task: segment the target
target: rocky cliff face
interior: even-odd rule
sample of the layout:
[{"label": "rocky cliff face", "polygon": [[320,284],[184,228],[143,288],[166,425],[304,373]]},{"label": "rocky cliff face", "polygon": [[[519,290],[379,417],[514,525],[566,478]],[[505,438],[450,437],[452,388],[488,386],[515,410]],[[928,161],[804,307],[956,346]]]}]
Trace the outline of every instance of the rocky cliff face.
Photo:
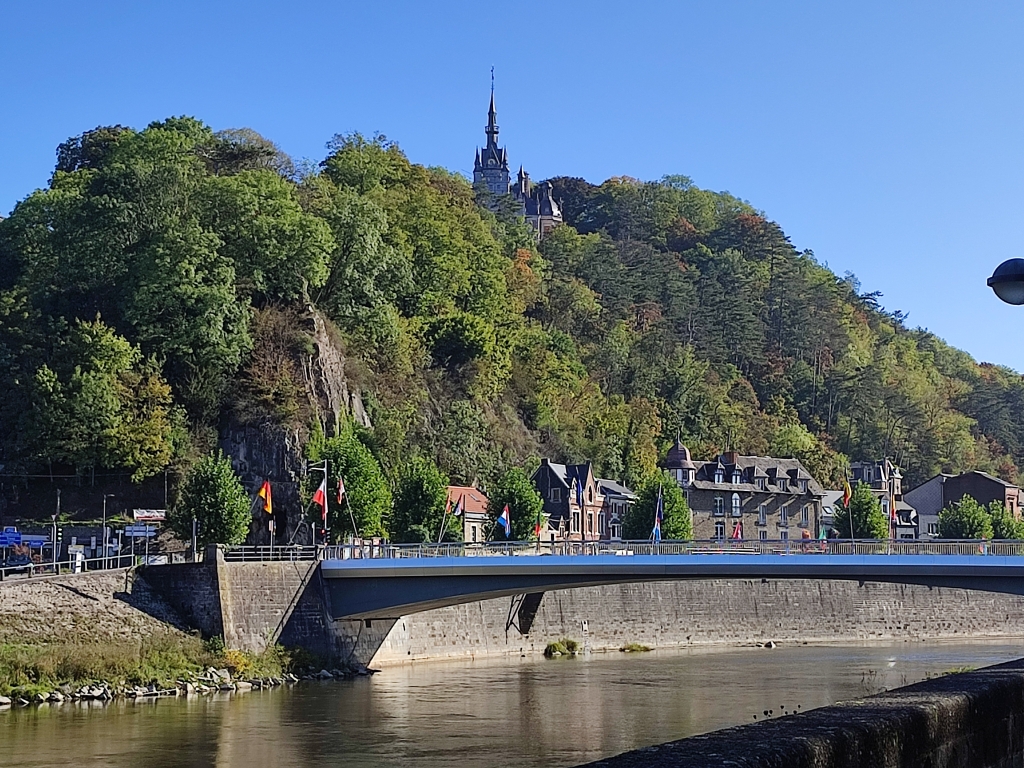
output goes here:
[{"label": "rocky cliff face", "polygon": [[[303,449],[308,439],[311,422],[286,424],[270,416],[262,416],[255,420],[241,420],[235,413],[226,419],[219,436],[219,447],[230,457],[247,490],[254,494],[265,479],[271,480],[273,494],[273,509],[278,523],[274,543],[294,542],[308,544],[311,536],[309,526],[303,522],[300,488],[306,465]],[[303,342],[290,352],[288,360],[280,360],[301,376],[305,400],[302,411],[316,421],[327,436],[334,434],[340,421],[350,418],[367,428],[371,426],[359,389],[350,386],[345,373],[345,356],[338,344],[334,341],[323,317],[310,307],[301,319]],[[260,505],[254,505],[253,518],[247,543],[265,545],[270,543],[269,519]]]}]

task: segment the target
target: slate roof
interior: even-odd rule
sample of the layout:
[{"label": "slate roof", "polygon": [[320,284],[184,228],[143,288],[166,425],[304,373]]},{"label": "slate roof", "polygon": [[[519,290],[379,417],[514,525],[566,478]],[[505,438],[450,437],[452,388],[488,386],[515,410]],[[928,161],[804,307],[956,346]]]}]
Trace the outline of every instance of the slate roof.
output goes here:
[{"label": "slate roof", "polygon": [[615,481],[604,479],[596,479],[599,490],[604,496],[619,496],[630,500],[634,500],[638,497],[629,488]]},{"label": "slate roof", "polygon": [[[807,493],[814,496],[822,496],[824,491],[814,478],[808,473],[799,460],[756,456],[736,456],[736,463],[725,463],[721,457],[713,461],[699,462],[695,479],[691,487],[702,490],[712,490],[781,493],[796,495],[804,493],[794,481],[807,480]],[[731,482],[733,469],[738,469],[742,472],[740,484]],[[715,472],[718,467],[722,469],[724,475],[722,484],[714,482]],[[757,478],[765,478],[765,489],[759,488],[753,481]],[[787,482],[786,490],[780,487],[779,481],[784,478]]]}]

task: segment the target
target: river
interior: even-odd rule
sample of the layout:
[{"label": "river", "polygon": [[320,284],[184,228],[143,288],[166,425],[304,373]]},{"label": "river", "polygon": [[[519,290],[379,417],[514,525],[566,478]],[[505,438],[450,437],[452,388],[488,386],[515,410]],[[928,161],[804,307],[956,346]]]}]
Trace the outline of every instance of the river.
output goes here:
[{"label": "river", "polygon": [[0,711],[0,764],[14,768],[63,765],[138,768],[142,766],[243,768],[330,765],[376,768],[395,765],[480,767],[507,766],[571,766],[635,748],[764,718],[764,712],[802,711],[904,685],[959,667],[981,667],[1022,656],[1018,644],[974,642],[874,644],[850,647],[810,646],[702,651],[667,651],[633,654],[608,653],[551,660],[533,658],[434,663],[387,668],[373,677],[341,682],[309,682],[269,691],[140,702],[84,703]]}]

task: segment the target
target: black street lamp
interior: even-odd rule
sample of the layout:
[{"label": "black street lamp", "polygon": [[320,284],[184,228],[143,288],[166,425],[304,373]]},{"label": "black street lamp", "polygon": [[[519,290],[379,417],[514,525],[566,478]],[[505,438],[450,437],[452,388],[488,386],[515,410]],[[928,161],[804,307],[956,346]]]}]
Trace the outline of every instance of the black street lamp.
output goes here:
[{"label": "black street lamp", "polygon": [[1024,305],[1024,258],[1013,258],[1004,262],[997,267],[992,276],[988,278],[987,283],[1001,300],[1012,305]]}]

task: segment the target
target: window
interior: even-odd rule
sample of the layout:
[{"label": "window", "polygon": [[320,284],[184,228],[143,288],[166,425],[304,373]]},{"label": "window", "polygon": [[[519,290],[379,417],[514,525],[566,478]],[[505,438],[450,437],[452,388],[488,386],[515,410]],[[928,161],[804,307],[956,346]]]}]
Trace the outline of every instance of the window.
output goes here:
[{"label": "window", "polygon": [[588,489],[588,502],[591,503],[593,502],[593,489],[591,488],[592,489]]},{"label": "window", "polygon": [[724,516],[724,499],[720,496],[716,496],[714,500],[714,516]]},{"label": "window", "polygon": [[594,533],[594,517],[593,513],[588,513],[587,518],[587,533]]},{"label": "window", "polygon": [[766,482],[764,478],[757,478],[755,482],[756,482],[756,486],[758,490],[762,490],[762,491],[766,489]]},{"label": "window", "polygon": [[722,484],[724,481],[724,473],[722,469],[716,469],[714,476],[714,482],[717,484]]},{"label": "window", "polygon": [[806,527],[809,525],[809,505],[803,505],[801,512],[801,526]]},{"label": "window", "polygon": [[778,488],[782,491],[788,491],[788,480],[785,478],[779,478],[777,482]]},{"label": "window", "polygon": [[572,532],[580,532],[580,514],[578,511],[573,513]]},{"label": "window", "polygon": [[808,488],[808,481],[805,479],[803,479],[799,481],[799,487],[801,491],[802,492],[806,492]]},{"label": "window", "polygon": [[768,538],[768,531],[765,529],[760,529],[759,532],[759,539],[762,541],[766,541]]},{"label": "window", "polygon": [[472,525],[471,528],[471,541],[475,543],[478,539],[478,529],[476,525]]},{"label": "window", "polygon": [[739,493],[733,493],[731,501],[732,517],[741,517],[741,501]]},{"label": "window", "polygon": [[715,523],[715,539],[724,539],[725,535],[725,523],[720,521]]},{"label": "window", "polygon": [[740,472],[737,470],[732,473],[732,484],[740,484],[742,481],[742,477]]},{"label": "window", "polygon": [[864,477],[865,482],[872,483],[872,467],[865,467],[863,471]]},{"label": "window", "polygon": [[561,502],[561,497],[560,488],[556,487],[552,487],[550,490],[550,500],[553,502]]},{"label": "window", "polygon": [[928,534],[933,535],[938,535],[938,523],[928,523]]},{"label": "window", "polygon": [[788,508],[783,506],[780,510],[781,518],[779,523],[783,526],[788,526],[789,523],[788,518]]},{"label": "window", "polygon": [[758,525],[767,525],[767,513],[768,511],[767,504],[761,504],[758,508]]},{"label": "window", "polygon": [[780,540],[788,540],[788,531],[784,529],[779,531],[779,536]]}]

